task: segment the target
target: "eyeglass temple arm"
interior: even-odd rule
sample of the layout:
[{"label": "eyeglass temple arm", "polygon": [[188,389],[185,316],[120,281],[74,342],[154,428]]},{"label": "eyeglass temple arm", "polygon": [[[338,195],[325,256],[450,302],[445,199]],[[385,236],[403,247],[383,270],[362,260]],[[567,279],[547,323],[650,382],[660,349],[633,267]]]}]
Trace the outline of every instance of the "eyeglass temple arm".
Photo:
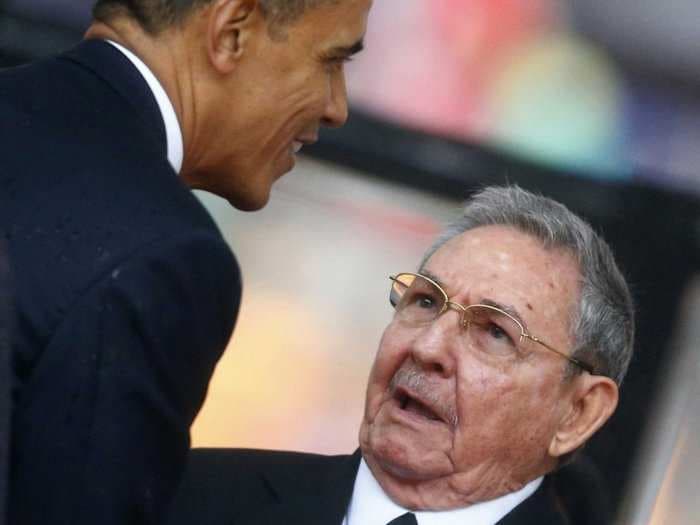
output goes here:
[{"label": "eyeglass temple arm", "polygon": [[536,337],[528,334],[524,334],[522,335],[541,345],[553,352],[558,354],[577,366],[593,375],[596,375],[595,369],[590,365],[568,355],[552,347],[543,341]]}]

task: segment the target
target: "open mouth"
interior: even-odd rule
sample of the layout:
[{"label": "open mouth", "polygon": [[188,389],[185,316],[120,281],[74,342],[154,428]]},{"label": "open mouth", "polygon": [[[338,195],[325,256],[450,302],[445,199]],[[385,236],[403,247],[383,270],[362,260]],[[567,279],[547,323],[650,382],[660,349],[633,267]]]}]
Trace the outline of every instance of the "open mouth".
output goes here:
[{"label": "open mouth", "polygon": [[418,399],[412,396],[406,392],[400,389],[396,389],[395,396],[398,402],[400,409],[425,418],[432,421],[442,421],[442,419],[435,411]]}]

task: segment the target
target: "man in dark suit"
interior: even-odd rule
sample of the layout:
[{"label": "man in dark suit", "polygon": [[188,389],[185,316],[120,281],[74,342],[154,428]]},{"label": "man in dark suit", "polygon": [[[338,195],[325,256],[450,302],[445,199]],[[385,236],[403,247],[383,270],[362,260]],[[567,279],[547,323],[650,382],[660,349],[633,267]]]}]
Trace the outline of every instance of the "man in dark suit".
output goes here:
[{"label": "man in dark suit", "polygon": [[292,167],[297,150],[316,140],[319,126],[341,126],[347,117],[343,64],[361,45],[371,0],[98,0],[85,41],[63,55],[0,73],[0,232],[7,245],[13,295],[13,400],[10,499],[11,524],[118,523],[160,523],[181,475],[189,442],[189,427],[203,401],[210,375],[232,332],[240,300],[240,274],[233,254],[190,188],[208,189],[242,210],[255,210],[266,204],[272,183]]},{"label": "man in dark suit", "polygon": [[514,187],[484,189],[469,200],[464,212],[427,253],[417,273],[401,273],[391,277],[390,299],[396,313],[383,334],[368,383],[364,416],[359,433],[360,450],[352,456],[331,457],[270,451],[195,450],[171,515],[171,525],[200,524],[291,524],[382,525],[397,523],[428,525],[467,524],[494,525],[606,523],[601,498],[593,495],[591,469],[583,469],[571,459],[614,412],[619,389],[633,351],[634,313],[631,295],[607,244],[584,222],[559,203]]}]

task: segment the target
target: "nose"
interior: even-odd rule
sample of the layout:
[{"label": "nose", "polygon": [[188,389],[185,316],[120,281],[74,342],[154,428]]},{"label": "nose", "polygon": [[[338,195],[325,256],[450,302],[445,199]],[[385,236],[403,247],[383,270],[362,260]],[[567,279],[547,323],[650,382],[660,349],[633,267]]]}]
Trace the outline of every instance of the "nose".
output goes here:
[{"label": "nose", "polygon": [[334,128],[343,126],[347,120],[348,116],[348,109],[347,96],[344,71],[341,69],[330,78],[330,95],[327,102],[322,119],[323,126]]},{"label": "nose", "polygon": [[412,354],[415,362],[425,371],[436,373],[445,378],[452,376],[456,369],[456,357],[458,350],[459,335],[457,332],[460,328],[461,312],[450,309],[441,315],[431,323],[424,326],[414,341],[412,347]]}]

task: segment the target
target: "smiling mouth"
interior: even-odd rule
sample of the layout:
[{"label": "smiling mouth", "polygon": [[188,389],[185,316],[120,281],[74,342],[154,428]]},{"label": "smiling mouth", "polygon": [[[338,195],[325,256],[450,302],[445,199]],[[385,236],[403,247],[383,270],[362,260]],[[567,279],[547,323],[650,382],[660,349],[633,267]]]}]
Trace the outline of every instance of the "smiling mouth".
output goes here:
[{"label": "smiling mouth", "polygon": [[413,397],[407,393],[402,391],[396,391],[396,397],[400,409],[422,417],[432,421],[437,421],[441,422],[442,418],[438,416],[436,412],[419,400]]}]

